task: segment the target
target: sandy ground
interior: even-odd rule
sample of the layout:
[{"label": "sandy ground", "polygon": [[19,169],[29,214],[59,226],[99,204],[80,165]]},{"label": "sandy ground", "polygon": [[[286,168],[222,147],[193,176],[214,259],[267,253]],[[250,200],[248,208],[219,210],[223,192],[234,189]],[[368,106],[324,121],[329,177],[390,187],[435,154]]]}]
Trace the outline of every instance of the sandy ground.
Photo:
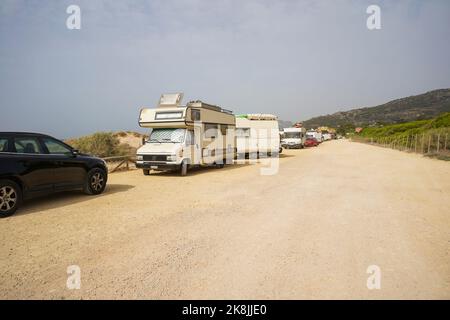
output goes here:
[{"label": "sandy ground", "polygon": [[[279,174],[269,176],[260,176],[260,170],[265,164],[231,166],[223,169],[204,169],[193,171],[189,177],[180,177],[174,174],[158,174],[146,177],[139,171],[124,172],[111,175],[107,193],[95,198],[76,193],[66,193],[28,202],[17,215],[0,220],[0,298],[94,299],[99,298],[190,298],[262,299],[383,298],[450,298],[450,163],[388,149],[344,141],[332,141],[311,150],[287,150],[280,160]],[[368,290],[366,285],[368,265],[378,265],[381,269],[381,290]],[[78,265],[81,269],[81,290],[66,289],[68,265]]]}]

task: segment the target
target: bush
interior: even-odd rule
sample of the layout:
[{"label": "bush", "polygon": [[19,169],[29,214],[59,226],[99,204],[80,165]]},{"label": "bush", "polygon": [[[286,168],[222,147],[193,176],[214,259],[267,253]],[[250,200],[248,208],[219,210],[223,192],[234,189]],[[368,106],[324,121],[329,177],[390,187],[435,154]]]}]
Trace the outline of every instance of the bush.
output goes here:
[{"label": "bush", "polygon": [[110,132],[99,132],[91,135],[82,137],[75,139],[68,140],[67,143],[77,149],[81,152],[93,155],[100,157],[105,157],[127,155],[134,153],[130,150],[132,149],[129,145],[121,144],[117,136]]}]

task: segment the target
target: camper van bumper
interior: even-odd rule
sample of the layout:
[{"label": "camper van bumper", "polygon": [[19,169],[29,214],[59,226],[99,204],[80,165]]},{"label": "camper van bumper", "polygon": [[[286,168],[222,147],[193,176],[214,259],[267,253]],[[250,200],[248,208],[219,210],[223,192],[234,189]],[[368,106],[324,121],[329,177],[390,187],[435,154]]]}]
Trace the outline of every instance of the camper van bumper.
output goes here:
[{"label": "camper van bumper", "polygon": [[153,162],[141,161],[137,161],[136,163],[136,167],[140,169],[145,169],[164,170],[168,170],[177,169],[180,165],[176,162]]},{"label": "camper van bumper", "polygon": [[282,147],[286,149],[298,149],[303,147],[304,146],[300,143],[282,143]]}]

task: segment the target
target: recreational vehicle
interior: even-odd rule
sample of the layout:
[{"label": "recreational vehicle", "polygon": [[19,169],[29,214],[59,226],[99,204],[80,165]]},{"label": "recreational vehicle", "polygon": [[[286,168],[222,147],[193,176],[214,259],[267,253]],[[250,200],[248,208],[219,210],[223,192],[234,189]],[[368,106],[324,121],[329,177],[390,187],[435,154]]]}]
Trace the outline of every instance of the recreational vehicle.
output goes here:
[{"label": "recreational vehicle", "polygon": [[227,163],[232,163],[236,153],[235,126],[235,117],[231,111],[197,100],[189,102],[185,105],[181,104],[183,93],[163,94],[156,108],[143,108],[140,113],[139,122],[140,127],[152,129],[143,146],[137,150],[137,157],[136,166],[143,169],[144,175],[149,175],[151,170],[179,170],[181,175],[186,175],[189,167],[196,166],[214,166],[221,168]]},{"label": "recreational vehicle", "polygon": [[302,148],[304,147],[304,143],[306,139],[306,129],[304,128],[285,128],[284,131],[283,137],[281,141],[282,147],[287,149],[296,148]]},{"label": "recreational vehicle", "polygon": [[323,138],[321,133],[319,132],[314,131],[316,130],[311,130],[306,132],[306,137],[309,138],[315,138],[319,143],[323,141]]},{"label": "recreational vehicle", "polygon": [[278,155],[281,151],[279,131],[277,116],[270,114],[246,114],[236,116],[236,142],[238,158],[250,157],[251,158],[256,158],[262,155],[274,156]]}]

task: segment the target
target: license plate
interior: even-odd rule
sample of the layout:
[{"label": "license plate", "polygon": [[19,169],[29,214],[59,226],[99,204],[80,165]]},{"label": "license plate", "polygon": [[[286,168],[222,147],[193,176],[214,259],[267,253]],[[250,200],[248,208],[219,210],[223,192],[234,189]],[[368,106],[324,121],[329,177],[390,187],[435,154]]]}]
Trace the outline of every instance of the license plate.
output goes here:
[{"label": "license plate", "polygon": [[157,169],[159,167],[157,166],[150,166],[151,169]]}]

